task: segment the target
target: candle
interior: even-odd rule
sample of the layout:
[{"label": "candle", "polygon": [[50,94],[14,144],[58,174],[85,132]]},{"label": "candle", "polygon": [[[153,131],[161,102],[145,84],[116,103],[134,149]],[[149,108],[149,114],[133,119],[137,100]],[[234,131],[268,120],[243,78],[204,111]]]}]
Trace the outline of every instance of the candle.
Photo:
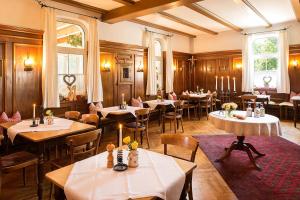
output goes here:
[{"label": "candle", "polygon": [[221,77],[221,91],[223,91],[223,81],[224,77],[222,75]]},{"label": "candle", "polygon": [[236,89],[236,81],[235,83],[236,79],[234,76],[233,79],[234,89],[233,89],[235,93]]},{"label": "candle", "polygon": [[33,119],[35,119],[35,112],[36,104],[33,104]]},{"label": "candle", "polygon": [[228,84],[228,92],[230,89],[230,78],[231,77],[227,76]]},{"label": "candle", "polygon": [[218,76],[215,76],[216,80],[215,88],[217,92],[218,89]]},{"label": "candle", "polygon": [[119,124],[119,147],[123,146],[122,145],[122,124]]},{"label": "candle", "polygon": [[124,102],[124,93],[121,94],[122,98],[122,105]]}]

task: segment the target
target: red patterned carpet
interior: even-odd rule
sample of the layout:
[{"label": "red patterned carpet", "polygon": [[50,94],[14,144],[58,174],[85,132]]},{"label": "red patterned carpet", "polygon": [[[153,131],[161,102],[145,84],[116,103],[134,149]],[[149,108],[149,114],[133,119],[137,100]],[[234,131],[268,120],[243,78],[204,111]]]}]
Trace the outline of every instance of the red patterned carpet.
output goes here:
[{"label": "red patterned carpet", "polygon": [[267,154],[266,156],[257,158],[256,162],[262,167],[262,171],[255,170],[248,158],[246,152],[237,151],[233,151],[230,157],[223,162],[219,163],[214,161],[221,156],[224,151],[224,147],[229,147],[232,142],[237,139],[233,136],[195,136],[199,141],[201,148],[232,190],[240,200],[293,200],[300,199],[300,146],[279,137],[246,137],[245,142],[249,142],[253,144],[259,152]]}]

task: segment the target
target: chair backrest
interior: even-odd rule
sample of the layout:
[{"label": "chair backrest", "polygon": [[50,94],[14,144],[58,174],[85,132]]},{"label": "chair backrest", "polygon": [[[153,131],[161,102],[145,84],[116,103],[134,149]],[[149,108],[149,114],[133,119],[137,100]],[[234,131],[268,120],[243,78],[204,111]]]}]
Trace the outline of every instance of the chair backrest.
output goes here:
[{"label": "chair backrest", "polygon": [[181,114],[182,116],[183,112],[183,109],[184,101],[178,100],[174,102],[175,112],[177,114]]},{"label": "chair backrest", "polygon": [[[65,141],[69,148],[70,157],[71,163],[75,163],[74,162],[76,159],[76,157],[83,156],[87,155],[92,156],[97,154],[101,136],[101,129],[96,129],[98,130],[91,131],[84,133],[79,134],[70,136],[67,137]],[[86,145],[86,148],[81,151],[76,152],[75,149],[77,147],[84,146],[82,145]]]},{"label": "chair backrest", "polygon": [[83,114],[81,119],[83,123],[94,125],[97,127],[98,127],[99,123],[99,116],[96,114]]},{"label": "chair backrest", "polygon": [[243,111],[244,110],[246,110],[248,102],[249,104],[250,102],[253,106],[253,108],[255,107],[256,103],[257,96],[255,95],[243,95],[241,96],[242,102]]},{"label": "chair backrest", "polygon": [[80,112],[76,111],[69,111],[65,112],[65,118],[68,119],[78,121],[80,117]]},{"label": "chair backrest", "polygon": [[[191,151],[192,151],[190,158],[188,161],[194,162],[195,160],[195,156],[199,145],[198,141],[194,138],[190,136],[186,136],[174,134],[162,134],[161,137],[161,142],[164,146],[164,154],[167,155],[168,155],[167,149],[167,145],[173,145],[182,147]],[[171,156],[182,159],[186,160],[188,160],[184,158],[171,155]]]},{"label": "chair backrest", "polygon": [[136,122],[141,124],[143,125],[147,124],[145,125],[148,125],[150,110],[149,108],[143,108],[145,109],[140,109],[135,111],[136,117]]}]

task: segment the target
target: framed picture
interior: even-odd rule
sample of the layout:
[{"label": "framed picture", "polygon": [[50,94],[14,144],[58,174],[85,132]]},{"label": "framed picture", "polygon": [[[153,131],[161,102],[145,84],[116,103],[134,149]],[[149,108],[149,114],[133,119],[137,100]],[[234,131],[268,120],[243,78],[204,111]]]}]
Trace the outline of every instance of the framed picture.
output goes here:
[{"label": "framed picture", "polygon": [[120,64],[119,81],[120,84],[133,84],[134,80],[133,81],[134,77],[134,74],[133,65],[127,64]]}]

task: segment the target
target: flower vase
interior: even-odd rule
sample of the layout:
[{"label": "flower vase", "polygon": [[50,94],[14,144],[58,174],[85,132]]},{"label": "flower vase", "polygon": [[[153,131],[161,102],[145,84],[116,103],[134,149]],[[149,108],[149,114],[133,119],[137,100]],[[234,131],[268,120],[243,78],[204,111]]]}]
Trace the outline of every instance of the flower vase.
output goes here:
[{"label": "flower vase", "polygon": [[46,117],[47,125],[52,125],[53,123],[53,116],[48,116]]},{"label": "flower vase", "polygon": [[227,110],[226,113],[226,117],[231,118],[233,117],[233,112],[232,111],[234,110]]},{"label": "flower vase", "polygon": [[138,167],[138,151],[136,150],[131,150],[128,155],[128,167],[134,168]]}]

